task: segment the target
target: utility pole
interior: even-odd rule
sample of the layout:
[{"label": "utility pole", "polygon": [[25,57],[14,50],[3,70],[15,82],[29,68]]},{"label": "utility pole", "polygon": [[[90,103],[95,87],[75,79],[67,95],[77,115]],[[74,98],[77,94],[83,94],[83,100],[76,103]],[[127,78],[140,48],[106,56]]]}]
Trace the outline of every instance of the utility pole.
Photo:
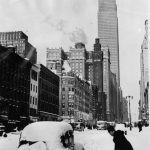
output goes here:
[{"label": "utility pole", "polygon": [[129,96],[131,95],[127,96],[126,97],[127,100],[128,98],[129,102],[129,115],[130,127],[130,132],[132,130],[131,117],[131,111],[130,104],[130,99],[133,99],[133,96]]}]

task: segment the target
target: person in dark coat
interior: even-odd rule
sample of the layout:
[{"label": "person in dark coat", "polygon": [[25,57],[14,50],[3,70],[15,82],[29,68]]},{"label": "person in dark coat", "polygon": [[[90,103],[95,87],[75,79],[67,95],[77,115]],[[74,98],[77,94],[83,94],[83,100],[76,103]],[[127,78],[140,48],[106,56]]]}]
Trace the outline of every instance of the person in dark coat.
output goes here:
[{"label": "person in dark coat", "polygon": [[131,144],[126,138],[124,135],[124,131],[118,130],[116,131],[114,127],[115,126],[108,126],[108,128],[107,129],[110,135],[113,136],[113,141],[115,144],[115,146],[114,150],[133,150],[133,148]]},{"label": "person in dark coat", "polygon": [[139,132],[143,131],[142,130],[142,124],[143,123],[139,122],[138,123]]}]

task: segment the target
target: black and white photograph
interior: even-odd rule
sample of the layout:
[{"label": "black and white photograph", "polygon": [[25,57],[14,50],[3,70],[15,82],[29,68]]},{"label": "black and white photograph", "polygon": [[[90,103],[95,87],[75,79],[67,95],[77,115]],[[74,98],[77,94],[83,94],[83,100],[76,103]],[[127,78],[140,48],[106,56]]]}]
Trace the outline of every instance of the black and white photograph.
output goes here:
[{"label": "black and white photograph", "polygon": [[0,150],[150,150],[149,106],[150,91],[149,90],[149,69],[150,67],[148,43],[149,27],[148,21],[150,16],[150,0],[0,0]]}]

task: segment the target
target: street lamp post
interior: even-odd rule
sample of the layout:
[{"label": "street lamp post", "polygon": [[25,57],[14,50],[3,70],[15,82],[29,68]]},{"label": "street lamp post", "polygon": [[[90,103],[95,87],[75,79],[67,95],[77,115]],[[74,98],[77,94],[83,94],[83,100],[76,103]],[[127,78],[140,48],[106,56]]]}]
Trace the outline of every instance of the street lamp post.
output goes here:
[{"label": "street lamp post", "polygon": [[126,99],[128,99],[129,101],[129,116],[130,126],[130,130],[132,130],[131,117],[131,111],[130,104],[130,99],[133,99],[133,96],[129,96],[131,95],[127,96],[126,95]]}]

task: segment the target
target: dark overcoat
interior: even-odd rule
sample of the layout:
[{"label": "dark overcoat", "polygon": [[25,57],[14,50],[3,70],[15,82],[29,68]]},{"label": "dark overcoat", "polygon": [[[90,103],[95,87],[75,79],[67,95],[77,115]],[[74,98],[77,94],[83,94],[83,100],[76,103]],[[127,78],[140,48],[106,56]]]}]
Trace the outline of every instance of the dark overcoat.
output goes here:
[{"label": "dark overcoat", "polygon": [[126,138],[124,134],[124,131],[118,130],[114,132],[114,136],[113,140],[115,144],[115,150],[133,150],[133,148],[131,144]]}]

